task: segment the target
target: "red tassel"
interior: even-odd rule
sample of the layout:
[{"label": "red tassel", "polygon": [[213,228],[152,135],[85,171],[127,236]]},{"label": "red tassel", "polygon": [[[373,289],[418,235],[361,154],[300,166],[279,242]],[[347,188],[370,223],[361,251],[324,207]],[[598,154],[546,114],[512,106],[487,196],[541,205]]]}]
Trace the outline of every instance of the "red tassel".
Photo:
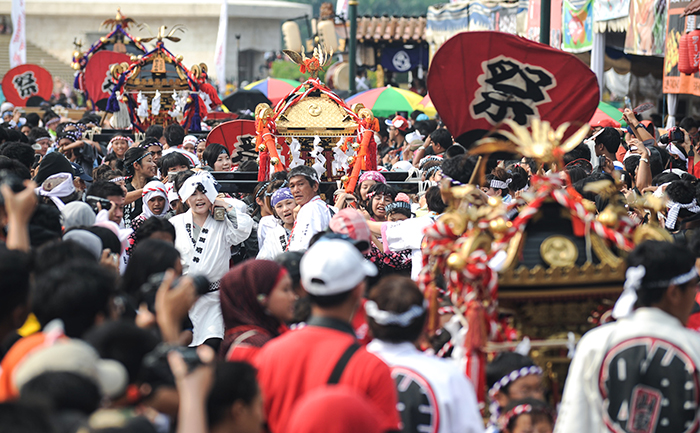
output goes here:
[{"label": "red tassel", "polygon": [[258,182],[266,181],[269,180],[270,174],[270,169],[271,159],[270,155],[268,151],[260,152],[259,163],[258,178]]},{"label": "red tassel", "polygon": [[367,151],[367,155],[365,159],[365,170],[370,171],[377,171],[377,145],[373,138],[372,138],[369,144],[368,150]]},{"label": "red tassel", "polygon": [[215,88],[209,83],[205,82],[205,83],[200,84],[200,90],[205,92],[210,98],[212,102],[212,109],[221,105],[222,103]]}]

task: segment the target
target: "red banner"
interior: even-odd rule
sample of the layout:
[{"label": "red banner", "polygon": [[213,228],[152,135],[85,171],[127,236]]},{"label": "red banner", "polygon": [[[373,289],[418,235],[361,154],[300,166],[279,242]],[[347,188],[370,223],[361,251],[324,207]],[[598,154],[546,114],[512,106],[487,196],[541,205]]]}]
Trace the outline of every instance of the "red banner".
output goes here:
[{"label": "red banner", "polygon": [[479,131],[487,131],[499,128],[503,119],[511,119],[522,125],[529,125],[534,117],[549,121],[554,128],[568,121],[577,128],[588,122],[594,113],[599,101],[599,90],[595,75],[585,64],[572,55],[510,34],[486,31],[459,33],[443,44],[433,58],[428,77],[428,87],[433,103],[446,126],[455,138],[471,132],[459,141],[469,145],[472,134],[474,139],[479,138]]},{"label": "red banner", "polygon": [[231,155],[231,159],[234,164],[251,159],[255,160],[258,156],[255,150],[255,139],[256,135],[255,124],[253,120],[239,119],[223,123],[214,128],[207,136],[206,144],[217,143],[226,147],[229,151]]},{"label": "red banner", "polygon": [[96,102],[102,99],[109,98],[113,90],[114,84],[111,80],[111,76],[109,72],[112,65],[124,62],[131,63],[128,55],[112,51],[103,50],[95,53],[91,56],[86,66],[84,76],[85,88],[91,101]]},{"label": "red banner", "polygon": [[2,89],[6,100],[17,106],[26,106],[27,100],[31,97],[38,96],[47,101],[50,99],[53,89],[53,80],[51,74],[45,69],[37,65],[31,64],[25,64],[11,69],[5,75],[2,80]]}]

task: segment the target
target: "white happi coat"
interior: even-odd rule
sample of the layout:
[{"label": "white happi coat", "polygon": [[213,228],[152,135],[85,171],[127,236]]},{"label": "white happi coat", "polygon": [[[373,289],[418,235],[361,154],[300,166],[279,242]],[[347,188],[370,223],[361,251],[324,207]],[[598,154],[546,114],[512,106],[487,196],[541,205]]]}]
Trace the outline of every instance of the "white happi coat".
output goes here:
[{"label": "white happi coat", "polygon": [[265,237],[263,244],[259,244],[259,251],[255,259],[273,260],[285,251],[289,242],[289,233],[280,223],[277,219],[277,224],[268,228]]},{"label": "white happi coat", "polygon": [[[170,219],[176,231],[176,237],[175,246],[180,253],[183,270],[183,275],[203,275],[212,283],[216,283],[228,272],[232,246],[239,244],[249,238],[254,221],[246,214],[234,208],[223,221],[217,221],[210,215],[207,219],[197,239],[193,239],[194,235],[194,225],[191,210]],[[200,345],[209,338],[224,338],[224,327],[220,304],[219,291],[214,291],[200,297],[190,311],[189,315],[194,327],[192,346]]]},{"label": "white happi coat", "polygon": [[308,249],[311,238],[317,233],[325,230],[330,225],[331,213],[330,208],[319,196],[315,196],[311,201],[302,206],[298,213],[290,239],[288,251],[298,251]]},{"label": "white happi coat", "polygon": [[579,343],[567,377],[559,415],[554,429],[554,433],[651,432],[673,432],[696,431],[698,420],[698,376],[697,367],[700,360],[700,334],[685,328],[678,319],[657,308],[646,307],[636,310],[628,317],[592,330],[585,334]]},{"label": "white happi coat", "polygon": [[[449,360],[435,357],[421,352],[410,342],[395,344],[375,339],[367,345],[367,350],[379,356],[391,368],[392,376],[396,381],[399,395],[399,409],[422,413],[413,419],[420,424],[411,426],[412,430],[441,433],[480,433],[485,430],[479,410],[475,392],[471,383],[457,365]],[[418,407],[407,407],[406,402],[415,402],[419,399],[423,400]]]},{"label": "white happi coat", "polygon": [[261,218],[258,224],[257,233],[258,246],[261,248],[265,241],[267,234],[277,225],[279,225],[278,219],[272,215],[268,215]]},{"label": "white happi coat", "polygon": [[394,222],[387,222],[382,224],[381,236],[385,251],[397,252],[408,249],[412,249],[412,266],[411,277],[415,282],[418,278],[422,267],[422,257],[421,245],[424,235],[424,230],[435,222],[437,215],[433,214]]}]

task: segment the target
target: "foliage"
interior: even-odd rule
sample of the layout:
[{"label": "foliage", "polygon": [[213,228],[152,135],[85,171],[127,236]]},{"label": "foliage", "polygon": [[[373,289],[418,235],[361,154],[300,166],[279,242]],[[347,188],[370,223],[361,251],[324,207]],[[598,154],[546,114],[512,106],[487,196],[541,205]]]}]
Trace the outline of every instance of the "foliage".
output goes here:
[{"label": "foliage", "polygon": [[[429,6],[436,4],[444,3],[447,1],[425,0],[359,0],[358,11],[358,16],[366,15],[375,16],[386,15],[414,16],[425,15]],[[299,3],[303,3],[312,5],[314,16],[318,15],[319,9],[324,0],[287,0]],[[331,1],[335,8],[336,1]]]}]

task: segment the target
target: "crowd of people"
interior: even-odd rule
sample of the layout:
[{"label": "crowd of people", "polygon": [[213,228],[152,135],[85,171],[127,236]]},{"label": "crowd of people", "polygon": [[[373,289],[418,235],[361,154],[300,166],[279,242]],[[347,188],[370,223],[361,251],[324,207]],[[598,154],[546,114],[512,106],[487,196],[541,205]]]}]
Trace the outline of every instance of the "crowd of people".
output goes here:
[{"label": "crowd of people", "polygon": [[[354,192],[337,191],[332,197],[321,197],[319,172],[306,164],[275,173],[250,194],[224,194],[211,172],[258,170],[255,160],[233,163],[227,147],[190,135],[178,124],[150,127],[140,143],[119,133],[103,144],[85,134],[98,120],[89,115],[77,122],[48,113],[42,118],[12,114],[0,126],[0,216],[5,244],[0,248],[0,432],[156,431],[161,432],[483,432],[692,431],[698,424],[700,340],[697,334],[696,265],[700,245],[693,232],[700,218],[698,173],[698,127],[690,117],[665,133],[626,109],[627,130],[598,124],[580,145],[565,155],[563,168],[529,159],[489,160],[479,194],[499,199],[515,211],[525,202],[532,176],[565,175],[572,187],[600,213],[615,199],[628,204],[628,218],[642,225],[653,217],[635,204],[646,192],[666,202],[655,216],[675,240],[642,242],[629,254],[626,287],[612,313],[615,321],[588,332],[577,346],[560,405],[555,390],[545,388],[542,369],[525,353],[506,351],[494,355],[486,367],[487,396],[479,396],[452,344],[464,331],[450,308],[441,309],[442,338],[426,335],[427,303],[417,283],[423,268],[423,234],[447,209],[440,180],[468,184],[478,163],[439,121],[418,112],[382,120],[375,137],[379,170],[361,173]],[[420,184],[419,193],[410,195],[395,189],[382,173],[389,171],[407,172]],[[613,195],[586,186],[604,179],[616,188]]]}]

